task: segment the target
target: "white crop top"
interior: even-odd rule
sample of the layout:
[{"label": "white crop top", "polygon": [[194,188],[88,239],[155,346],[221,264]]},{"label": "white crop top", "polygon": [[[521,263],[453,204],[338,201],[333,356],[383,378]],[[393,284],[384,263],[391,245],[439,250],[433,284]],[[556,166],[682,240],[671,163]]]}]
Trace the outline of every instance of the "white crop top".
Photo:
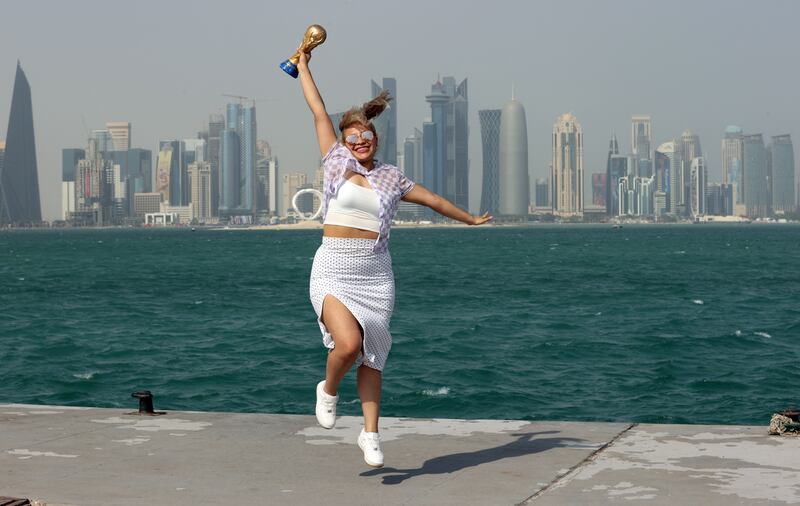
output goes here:
[{"label": "white crop top", "polygon": [[330,199],[323,224],[337,225],[372,231],[380,234],[380,221],[379,217],[380,207],[378,197],[374,190],[360,186],[346,179],[341,185],[336,195]]}]

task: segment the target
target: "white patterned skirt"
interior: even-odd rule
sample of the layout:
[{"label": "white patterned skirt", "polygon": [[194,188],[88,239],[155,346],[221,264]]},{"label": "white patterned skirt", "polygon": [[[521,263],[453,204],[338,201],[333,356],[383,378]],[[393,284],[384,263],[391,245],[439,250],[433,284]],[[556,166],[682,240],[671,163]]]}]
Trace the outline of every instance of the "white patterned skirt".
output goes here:
[{"label": "white patterned skirt", "polygon": [[395,289],[391,258],[389,252],[377,253],[373,252],[374,240],[368,239],[323,237],[322,243],[315,254],[310,279],[310,297],[323,337],[323,344],[331,350],[335,347],[335,343],[321,319],[323,304],[326,295],[333,295],[348,308],[360,325],[363,333],[363,346],[356,362],[357,367],[362,364],[379,371],[383,370],[392,342],[389,326],[394,307]]}]

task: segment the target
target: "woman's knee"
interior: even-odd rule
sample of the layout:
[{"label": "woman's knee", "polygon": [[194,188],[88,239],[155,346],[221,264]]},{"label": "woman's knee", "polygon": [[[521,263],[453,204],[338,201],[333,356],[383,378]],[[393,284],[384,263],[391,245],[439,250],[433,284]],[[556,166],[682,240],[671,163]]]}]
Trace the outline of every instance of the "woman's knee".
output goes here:
[{"label": "woman's knee", "polygon": [[342,336],[341,334],[337,340],[337,336],[332,336],[335,344],[335,349],[340,355],[354,360],[357,358],[362,346],[360,336]]}]

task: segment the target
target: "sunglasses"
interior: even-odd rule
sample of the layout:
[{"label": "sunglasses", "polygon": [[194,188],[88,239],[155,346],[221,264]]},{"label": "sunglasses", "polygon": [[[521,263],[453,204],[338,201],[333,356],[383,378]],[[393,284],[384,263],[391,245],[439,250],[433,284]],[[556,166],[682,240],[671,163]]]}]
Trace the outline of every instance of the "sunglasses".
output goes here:
[{"label": "sunglasses", "polygon": [[345,137],[345,141],[349,144],[356,144],[360,136],[363,141],[369,142],[374,139],[374,135],[372,131],[367,130],[358,134],[351,134]]}]

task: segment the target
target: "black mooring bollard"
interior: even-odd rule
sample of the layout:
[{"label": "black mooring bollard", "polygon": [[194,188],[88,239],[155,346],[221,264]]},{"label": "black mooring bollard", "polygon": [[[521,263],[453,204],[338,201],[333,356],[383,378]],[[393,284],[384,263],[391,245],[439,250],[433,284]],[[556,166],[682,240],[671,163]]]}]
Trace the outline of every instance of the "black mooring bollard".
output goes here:
[{"label": "black mooring bollard", "polygon": [[139,399],[139,414],[145,414],[150,415],[154,414],[153,397],[152,393],[149,391],[139,391],[131,394],[132,397]]}]

